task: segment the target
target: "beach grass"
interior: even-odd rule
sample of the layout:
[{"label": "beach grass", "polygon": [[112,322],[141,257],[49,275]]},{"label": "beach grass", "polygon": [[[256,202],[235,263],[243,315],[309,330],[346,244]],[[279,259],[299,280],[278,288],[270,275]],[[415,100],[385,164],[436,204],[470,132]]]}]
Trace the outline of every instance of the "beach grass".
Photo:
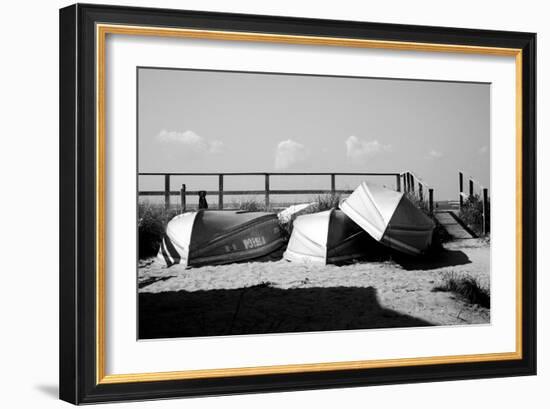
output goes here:
[{"label": "beach grass", "polygon": [[243,201],[236,203],[234,207],[238,207],[239,210],[253,212],[262,212],[269,211],[267,212],[273,211],[272,206],[266,206],[265,202],[263,201],[252,199],[248,199]]},{"label": "beach grass", "polygon": [[147,202],[138,203],[138,255],[140,259],[155,256],[158,252],[165,231],[166,225],[173,217],[179,213],[177,209],[169,208],[167,210],[163,204],[155,204]]},{"label": "beach grass", "polygon": [[[460,210],[459,214],[459,218],[472,230],[479,236],[483,236],[483,201],[481,197],[477,194],[471,196],[466,200],[464,202]],[[490,200],[488,203],[487,217],[490,217]]]},{"label": "beach grass", "polygon": [[464,300],[471,304],[477,304],[486,308],[490,308],[490,292],[489,288],[482,286],[478,279],[469,275],[459,274],[452,272],[444,275],[443,279],[441,283],[433,287],[432,292],[451,292],[458,295]]}]

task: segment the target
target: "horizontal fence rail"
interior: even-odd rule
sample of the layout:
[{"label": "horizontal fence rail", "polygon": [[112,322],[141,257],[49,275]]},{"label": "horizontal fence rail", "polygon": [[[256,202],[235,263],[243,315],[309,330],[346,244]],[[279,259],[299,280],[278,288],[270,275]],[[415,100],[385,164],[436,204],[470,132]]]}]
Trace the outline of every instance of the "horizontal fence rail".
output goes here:
[{"label": "horizontal fence rail", "polygon": [[[207,195],[217,195],[221,192],[225,195],[262,195],[266,193],[266,190],[226,190],[222,191],[216,190],[186,190],[186,194],[190,196],[193,195],[197,196],[201,191]],[[270,189],[269,193],[273,195],[298,194],[329,194],[333,193],[340,194],[351,194],[354,190],[290,190],[292,189],[284,190],[278,190]],[[142,196],[154,196],[165,195],[164,191],[160,192],[156,191],[142,191],[138,194]],[[172,196],[179,196],[182,191],[169,191],[168,193]]]},{"label": "horizontal fence rail", "polygon": [[333,173],[329,172],[254,172],[225,172],[221,173],[217,172],[183,172],[185,173],[177,172],[143,172],[138,174],[141,176],[161,176],[165,175],[172,176],[214,176],[218,175],[233,176],[260,176],[264,175],[275,176],[325,176],[333,175],[340,176],[399,176],[403,173],[393,172],[379,172],[375,173],[369,172],[370,173],[360,172],[337,172]]},{"label": "horizontal fence rail", "polygon": [[[337,189],[336,184],[336,176],[391,177],[395,177],[395,189],[401,192],[401,173],[394,173],[384,172],[380,173],[364,172],[341,172],[335,173],[313,172],[309,173],[301,172],[291,172],[287,173],[277,172],[272,173],[258,172],[229,172],[225,173],[189,172],[173,172],[169,173],[143,172],[138,176],[162,176],[164,179],[164,190],[151,190],[139,191],[139,196],[163,196],[165,207],[169,209],[171,196],[180,196],[181,208],[182,212],[186,210],[187,197],[197,196],[202,197],[207,196],[218,196],[218,209],[224,209],[224,196],[263,195],[266,208],[270,207],[270,201],[271,195],[292,195],[351,194],[354,190],[344,189]],[[327,176],[330,180],[330,189],[270,189],[271,176]],[[187,190],[186,184],[182,184],[180,191],[171,189],[171,176],[206,176],[218,178],[218,190]],[[225,176],[264,176],[264,189],[248,190],[228,190],[224,189]]]}]

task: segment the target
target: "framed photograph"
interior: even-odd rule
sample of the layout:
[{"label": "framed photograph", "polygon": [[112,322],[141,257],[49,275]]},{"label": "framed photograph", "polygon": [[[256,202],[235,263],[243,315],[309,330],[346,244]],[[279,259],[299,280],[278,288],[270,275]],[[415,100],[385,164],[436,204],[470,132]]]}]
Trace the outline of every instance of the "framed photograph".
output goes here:
[{"label": "framed photograph", "polygon": [[74,404],[114,401],[328,388],[536,374],[536,279],[535,34],[526,33],[92,5],[74,5],[60,10],[60,398]]}]

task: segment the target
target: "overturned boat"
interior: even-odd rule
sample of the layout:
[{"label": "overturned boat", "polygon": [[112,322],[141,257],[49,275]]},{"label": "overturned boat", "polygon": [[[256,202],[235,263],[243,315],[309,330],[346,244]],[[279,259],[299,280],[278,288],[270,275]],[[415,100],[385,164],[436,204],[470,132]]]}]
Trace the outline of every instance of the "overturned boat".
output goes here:
[{"label": "overturned boat", "polygon": [[312,209],[315,204],[314,202],[310,203],[305,203],[292,205],[284,209],[278,213],[277,217],[281,223],[288,223],[298,216],[305,213],[310,209]]},{"label": "overturned boat", "polygon": [[391,248],[410,255],[419,255],[426,251],[431,244],[432,236],[435,225],[432,219],[425,214],[408,199],[404,193],[391,190],[371,183],[362,182],[347,199],[340,204],[340,209],[356,223],[369,233],[373,238]]},{"label": "overturned boat", "polygon": [[291,236],[286,250],[283,256],[286,260],[300,263],[323,264],[337,264],[344,263],[371,255],[381,246],[365,231],[340,210],[332,209],[327,211],[299,216],[295,219]]},{"label": "overturned boat", "polygon": [[263,212],[198,210],[200,211],[184,213],[173,218],[168,224],[157,256],[169,267],[175,264],[179,264],[188,267],[225,264],[269,258],[282,249],[284,240],[279,227],[277,216],[272,213]]}]

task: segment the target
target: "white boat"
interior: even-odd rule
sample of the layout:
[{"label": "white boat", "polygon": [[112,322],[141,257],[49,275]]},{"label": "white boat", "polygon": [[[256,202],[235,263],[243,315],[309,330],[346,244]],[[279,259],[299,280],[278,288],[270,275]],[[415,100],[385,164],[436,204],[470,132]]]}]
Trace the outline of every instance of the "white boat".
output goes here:
[{"label": "white boat", "polygon": [[375,239],[389,247],[404,253],[412,255],[419,255],[425,252],[431,244],[432,237],[435,224],[432,219],[425,214],[407,198],[404,193],[394,191],[390,189],[366,182],[362,182],[347,199],[340,204],[341,210]]},{"label": "white boat", "polygon": [[316,204],[313,202],[311,203],[305,203],[292,205],[284,209],[278,213],[277,217],[281,223],[288,223],[294,218],[302,214]]},{"label": "white boat", "polygon": [[332,209],[327,211],[299,216],[295,219],[291,236],[286,250],[283,256],[286,260],[297,263],[322,265],[343,263],[363,258],[377,251],[381,246],[366,232],[340,210]]}]

